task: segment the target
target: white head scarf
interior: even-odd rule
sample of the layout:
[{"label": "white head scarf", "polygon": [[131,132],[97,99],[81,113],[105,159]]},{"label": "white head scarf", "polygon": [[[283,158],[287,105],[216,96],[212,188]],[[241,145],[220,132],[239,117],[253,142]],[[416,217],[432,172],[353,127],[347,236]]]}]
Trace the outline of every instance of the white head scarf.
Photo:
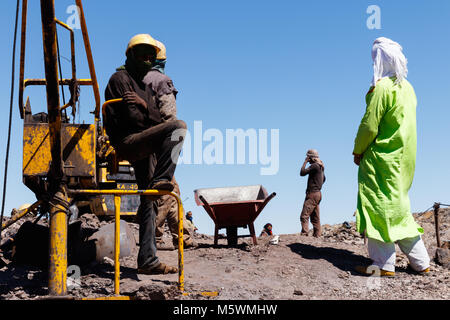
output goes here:
[{"label": "white head scarf", "polygon": [[399,84],[406,78],[408,73],[407,64],[407,60],[402,51],[402,46],[396,42],[390,39],[383,37],[375,39],[372,50],[373,67],[374,71],[372,86],[376,85],[377,81],[385,77],[390,77],[394,76],[398,79],[394,83]]}]

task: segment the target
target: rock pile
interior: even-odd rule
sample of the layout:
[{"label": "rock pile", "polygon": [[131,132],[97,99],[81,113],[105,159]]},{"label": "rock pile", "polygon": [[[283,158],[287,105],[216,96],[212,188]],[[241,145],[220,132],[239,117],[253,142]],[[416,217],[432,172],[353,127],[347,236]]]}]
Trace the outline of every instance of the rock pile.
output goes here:
[{"label": "rock pile", "polygon": [[322,226],[322,235],[325,241],[332,242],[341,242],[349,244],[364,244],[364,237],[356,231],[356,222],[343,222],[345,223],[334,225],[330,225],[326,224]]}]

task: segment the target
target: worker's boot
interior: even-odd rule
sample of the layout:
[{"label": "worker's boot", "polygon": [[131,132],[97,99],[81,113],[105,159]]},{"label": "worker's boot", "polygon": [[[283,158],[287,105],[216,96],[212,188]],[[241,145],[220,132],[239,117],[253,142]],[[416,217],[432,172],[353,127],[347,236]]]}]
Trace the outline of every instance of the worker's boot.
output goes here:
[{"label": "worker's boot", "polygon": [[[192,239],[187,239],[189,240],[184,240],[183,245],[184,248],[194,248],[198,247],[198,245],[196,241]],[[178,239],[174,239],[173,242],[173,246],[174,244],[175,249],[178,249]]]},{"label": "worker's boot", "polygon": [[144,274],[151,275],[162,274],[177,273],[178,269],[175,267],[169,266],[165,264],[160,262],[158,265],[152,268],[146,267],[139,267],[137,271],[138,271],[139,274]]},{"label": "worker's boot", "polygon": [[166,243],[167,242],[160,240],[162,241],[157,241],[156,246],[158,251],[159,250],[166,251],[164,250],[170,251],[175,250],[174,246],[170,244]]},{"label": "worker's boot", "polygon": [[430,269],[429,267],[421,271],[418,271],[411,267],[413,266],[409,265],[408,264],[408,269],[412,272],[419,275],[429,275],[430,273]]},{"label": "worker's boot", "polygon": [[152,185],[150,189],[163,190],[169,191],[173,191],[174,187],[175,187],[173,183],[171,181],[165,180],[160,180],[162,181],[158,181],[153,184]]}]

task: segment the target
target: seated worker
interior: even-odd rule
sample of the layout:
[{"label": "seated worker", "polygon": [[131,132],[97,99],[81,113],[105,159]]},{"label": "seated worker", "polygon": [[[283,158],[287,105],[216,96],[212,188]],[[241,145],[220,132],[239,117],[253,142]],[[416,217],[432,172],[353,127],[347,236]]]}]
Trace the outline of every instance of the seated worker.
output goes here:
[{"label": "seated worker", "polygon": [[260,237],[271,236],[273,235],[272,230],[272,225],[270,223],[266,223],[268,224],[265,224],[262,231],[260,235]]},{"label": "seated worker", "polygon": [[[139,189],[155,189],[172,191],[174,187],[172,180],[180,152],[173,152],[185,140],[179,129],[185,134],[186,124],[180,120],[167,121],[163,123],[159,111],[155,105],[152,89],[141,82],[152,66],[159,50],[154,39],[149,34],[139,34],[130,39],[126,51],[126,63],[111,76],[105,91],[105,100],[123,98],[124,101],[108,105],[105,111],[106,115],[104,121],[106,132],[119,157],[129,161],[134,168],[137,182]],[[177,273],[177,268],[166,265],[160,261],[156,255],[155,222],[157,211],[156,196],[141,196],[137,215],[139,222],[139,236],[138,273],[149,274],[156,274]],[[181,141],[172,141],[172,134],[176,129]],[[156,159],[156,165],[152,166],[152,153]]]},{"label": "seated worker", "polygon": [[188,211],[186,214],[186,221],[188,225],[189,228],[194,230],[192,231],[194,232],[198,230],[198,228],[194,225],[193,220],[193,216],[191,211]]},{"label": "seated worker", "polygon": [[[178,228],[179,224],[178,213],[178,208],[177,201],[171,196],[166,195],[161,197],[157,201],[158,211],[156,219],[156,238],[157,248],[161,250],[173,250],[178,248]],[[183,241],[185,249],[199,246],[193,238],[194,228],[188,219],[183,219]],[[164,244],[163,237],[165,224],[166,220],[172,237],[173,246],[168,246]],[[173,179],[172,181],[175,187],[173,192],[180,196],[180,191],[178,183]]]}]

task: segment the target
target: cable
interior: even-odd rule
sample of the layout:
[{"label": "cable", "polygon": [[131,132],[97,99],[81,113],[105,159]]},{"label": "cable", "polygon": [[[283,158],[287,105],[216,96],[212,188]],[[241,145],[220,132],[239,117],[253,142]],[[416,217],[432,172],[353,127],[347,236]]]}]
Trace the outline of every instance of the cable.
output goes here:
[{"label": "cable", "polygon": [[424,214],[430,210],[433,209],[433,206],[430,207],[424,211],[423,211],[419,214]]},{"label": "cable", "polygon": [[[61,62],[60,50],[59,45],[59,41],[58,37],[57,28],[55,28],[56,35],[57,49],[58,62],[59,72],[59,76],[61,79],[63,78]],[[66,103],[65,97],[64,86],[62,82],[61,83],[61,89],[63,101],[63,105],[67,104]],[[65,122],[67,118],[67,114],[65,109],[64,109],[62,114],[64,117],[64,122]]]},{"label": "cable", "polygon": [[17,1],[14,37],[13,43],[12,64],[11,90],[10,101],[10,107],[9,122],[7,144],[5,162],[4,180],[3,187],[3,193],[1,213],[0,220],[0,242],[1,240],[1,236],[2,228],[4,213],[6,192],[8,167],[9,157],[10,143],[12,123],[13,101],[14,93],[15,71],[15,56],[17,35],[18,21],[18,16],[20,4],[20,0]]}]

